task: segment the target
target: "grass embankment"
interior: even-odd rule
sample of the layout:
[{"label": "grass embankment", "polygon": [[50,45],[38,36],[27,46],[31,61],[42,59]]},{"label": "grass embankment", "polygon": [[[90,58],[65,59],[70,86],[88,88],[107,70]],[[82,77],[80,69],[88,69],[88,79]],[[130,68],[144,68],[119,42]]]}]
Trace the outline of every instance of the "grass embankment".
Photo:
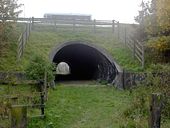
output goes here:
[{"label": "grass embankment", "polygon": [[0,40],[0,71],[13,71],[20,70],[20,67],[19,69],[18,64],[16,60],[17,56],[17,47],[18,39],[21,34],[23,31],[25,26],[23,25],[25,24],[15,24],[12,29],[6,32],[8,40],[7,38],[6,41]]},{"label": "grass embankment", "polygon": [[113,57],[117,62],[121,66],[125,69],[131,71],[139,72],[141,71],[150,71],[148,72],[154,71],[161,70],[165,71],[170,70],[170,65],[168,64],[151,64],[151,60],[146,60],[146,64],[144,70],[141,68],[141,64],[136,60],[133,59],[131,51],[127,48],[121,43],[117,40],[117,35],[116,31],[113,35],[111,28],[97,28],[96,33],[94,33],[92,29],[88,28],[76,28],[76,30],[74,33],[71,27],[59,28],[54,28],[54,26],[36,25],[35,25],[25,49],[24,54],[22,61],[18,62],[16,61],[17,55],[17,40],[19,36],[23,30],[23,24],[19,24],[16,28],[13,33],[16,33],[6,42],[2,42],[6,45],[1,48],[0,57],[1,61],[0,62],[0,70],[3,71],[24,71],[25,67],[29,63],[29,59],[35,54],[37,54],[48,59],[48,56],[53,47],[62,43],[69,41],[80,40],[92,43],[106,49]]},{"label": "grass embankment", "polygon": [[28,62],[29,64],[29,59],[35,54],[37,54],[48,59],[48,56],[53,47],[54,47],[58,44],[60,44],[69,41],[80,40],[92,43],[106,49],[121,66],[128,70],[136,71],[141,70],[140,65],[137,61],[133,61],[132,56],[129,50],[127,48],[126,49],[122,43],[118,42],[115,36],[111,31],[111,28],[106,28],[100,29],[99,27],[95,34],[93,31],[86,29],[88,30],[78,30],[74,32],[71,29],[67,28],[59,30],[56,29],[50,26],[39,25],[35,25],[34,29],[32,30],[31,35],[25,49],[23,58],[21,59],[23,60],[18,63],[16,61],[16,45],[15,43],[15,47],[11,46],[13,50],[12,51],[10,47],[9,49],[9,53],[3,58],[3,62],[1,64],[0,70],[10,70],[23,71],[24,69]]}]

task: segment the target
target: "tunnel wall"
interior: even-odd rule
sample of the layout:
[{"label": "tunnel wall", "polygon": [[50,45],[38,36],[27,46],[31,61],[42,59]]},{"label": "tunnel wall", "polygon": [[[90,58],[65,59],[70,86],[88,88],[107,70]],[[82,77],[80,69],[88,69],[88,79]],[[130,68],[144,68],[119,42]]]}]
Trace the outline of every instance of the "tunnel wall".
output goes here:
[{"label": "tunnel wall", "polygon": [[99,53],[100,53],[100,56],[104,56],[100,58],[99,66],[99,70],[95,75],[95,77],[96,79],[105,80],[112,84],[115,84],[116,87],[121,88],[123,87],[122,79],[121,75],[122,77],[122,70],[121,68],[112,57],[113,56],[111,56],[107,53],[105,49],[99,47],[90,43],[89,43],[82,41],[69,41],[71,42],[66,42],[59,45],[56,45],[56,47],[54,47],[49,55],[49,58],[51,62],[53,62],[56,55],[56,54],[64,48],[71,45],[84,45],[94,49]]}]

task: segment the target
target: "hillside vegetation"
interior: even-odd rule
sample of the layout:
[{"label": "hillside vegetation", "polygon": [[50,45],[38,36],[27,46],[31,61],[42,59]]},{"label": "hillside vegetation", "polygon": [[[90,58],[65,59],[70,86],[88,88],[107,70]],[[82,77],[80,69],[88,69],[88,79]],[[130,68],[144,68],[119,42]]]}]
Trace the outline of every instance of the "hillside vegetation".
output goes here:
[{"label": "hillside vegetation", "polygon": [[3,40],[2,39],[1,37],[0,40],[0,71],[4,71],[3,70],[7,71],[11,70],[10,71],[20,70],[18,66],[17,66],[18,64],[16,60],[17,58],[17,47],[18,39],[21,34],[23,31],[25,26],[23,26],[25,25],[20,23],[18,24],[13,24],[12,28],[6,30],[6,35],[7,39]]},{"label": "hillside vegetation", "polygon": [[5,57],[1,57],[3,61],[1,61],[2,63],[0,69],[1,70],[10,70],[23,71],[28,63],[31,57],[35,55],[36,54],[48,59],[49,54],[51,51],[55,46],[65,42],[79,40],[88,42],[99,46],[107,50],[113,57],[117,62],[119,64],[126,69],[136,71],[140,70],[140,64],[136,61],[133,60],[131,56],[131,52],[126,48],[125,48],[123,44],[119,42],[115,36],[110,30],[110,28],[99,28],[97,32],[95,34],[94,32],[87,29],[88,30],[82,31],[80,28],[80,31],[73,32],[71,29],[67,28],[59,30],[55,29],[54,26],[36,25],[35,25],[31,33],[31,35],[27,43],[24,51],[24,55],[22,59],[18,64],[16,60],[15,61],[17,53],[16,55],[17,42],[14,43],[15,47],[13,45],[12,48],[8,48],[8,52],[9,52]]}]

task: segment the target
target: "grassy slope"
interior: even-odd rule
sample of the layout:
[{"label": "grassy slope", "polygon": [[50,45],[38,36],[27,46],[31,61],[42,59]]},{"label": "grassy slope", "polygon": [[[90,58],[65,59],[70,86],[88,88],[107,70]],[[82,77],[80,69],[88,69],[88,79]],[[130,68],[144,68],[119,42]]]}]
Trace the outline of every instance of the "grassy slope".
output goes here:
[{"label": "grassy slope", "polygon": [[102,32],[102,30],[98,30],[97,33],[94,33],[89,31],[81,32],[83,31],[72,32],[72,30],[65,30],[57,31],[53,28],[42,26],[36,26],[34,30],[32,31],[31,36],[25,50],[23,61],[21,63],[21,68],[24,69],[24,66],[28,63],[29,59],[31,56],[29,55],[38,54],[44,57],[48,58],[48,56],[53,47],[64,42],[78,40],[86,41],[94,44],[104,48],[109,52],[118,63],[126,69],[135,71],[140,70],[140,66],[138,62],[134,61],[132,59],[130,51],[127,49],[119,42],[114,38],[113,33],[105,31],[106,32]]},{"label": "grassy slope", "polygon": [[[23,71],[29,60],[33,55],[34,54],[38,54],[48,59],[48,56],[52,48],[58,44],[69,41],[79,40],[83,40],[100,46],[106,49],[121,66],[127,70],[134,71],[143,71],[141,67],[141,65],[138,61],[134,61],[132,57],[132,53],[126,48],[124,46],[122,43],[118,42],[115,36],[117,36],[117,32],[113,35],[110,28],[98,28],[97,33],[93,33],[92,29],[87,28],[79,29],[74,32],[73,33],[72,28],[59,29],[59,28],[56,29],[52,26],[36,25],[34,29],[31,33],[31,36],[26,46],[26,47],[22,61],[18,62],[16,61],[17,51],[17,40],[24,27],[23,24],[21,25],[17,25],[17,27],[14,31],[14,36],[10,38],[8,42],[4,42],[8,45],[5,45],[3,50],[1,46],[0,59],[0,72],[1,70],[10,71]],[[170,70],[169,65],[170,64],[151,64],[149,60],[146,60],[147,63],[144,71],[156,71],[159,69],[165,71]]]},{"label": "grassy slope", "polygon": [[17,66],[18,64],[16,60],[17,56],[17,43],[19,42],[17,42],[20,35],[24,29],[24,25],[22,24],[16,24],[16,27],[14,27],[13,31],[9,32],[8,35],[9,35],[8,37],[8,41],[5,41],[1,42],[2,44],[0,47],[0,71],[3,70],[8,71],[12,71],[10,70],[14,71],[19,70],[21,69]]}]

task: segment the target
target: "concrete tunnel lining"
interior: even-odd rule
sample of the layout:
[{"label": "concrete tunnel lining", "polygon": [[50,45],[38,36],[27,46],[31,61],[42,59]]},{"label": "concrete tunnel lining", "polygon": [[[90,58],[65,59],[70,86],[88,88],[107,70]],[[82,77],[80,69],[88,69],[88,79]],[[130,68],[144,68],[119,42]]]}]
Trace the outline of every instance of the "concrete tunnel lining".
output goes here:
[{"label": "concrete tunnel lining", "polygon": [[70,67],[71,71],[70,75],[66,75],[62,76],[63,75],[57,75],[56,80],[104,80],[109,82],[110,83],[114,83],[114,81],[119,73],[121,69],[109,54],[103,49],[99,47],[89,43],[81,41],[71,41],[59,45],[54,48],[51,52],[49,57],[50,57],[51,62],[57,63],[56,64],[56,65],[60,63],[61,62],[66,62]]}]

